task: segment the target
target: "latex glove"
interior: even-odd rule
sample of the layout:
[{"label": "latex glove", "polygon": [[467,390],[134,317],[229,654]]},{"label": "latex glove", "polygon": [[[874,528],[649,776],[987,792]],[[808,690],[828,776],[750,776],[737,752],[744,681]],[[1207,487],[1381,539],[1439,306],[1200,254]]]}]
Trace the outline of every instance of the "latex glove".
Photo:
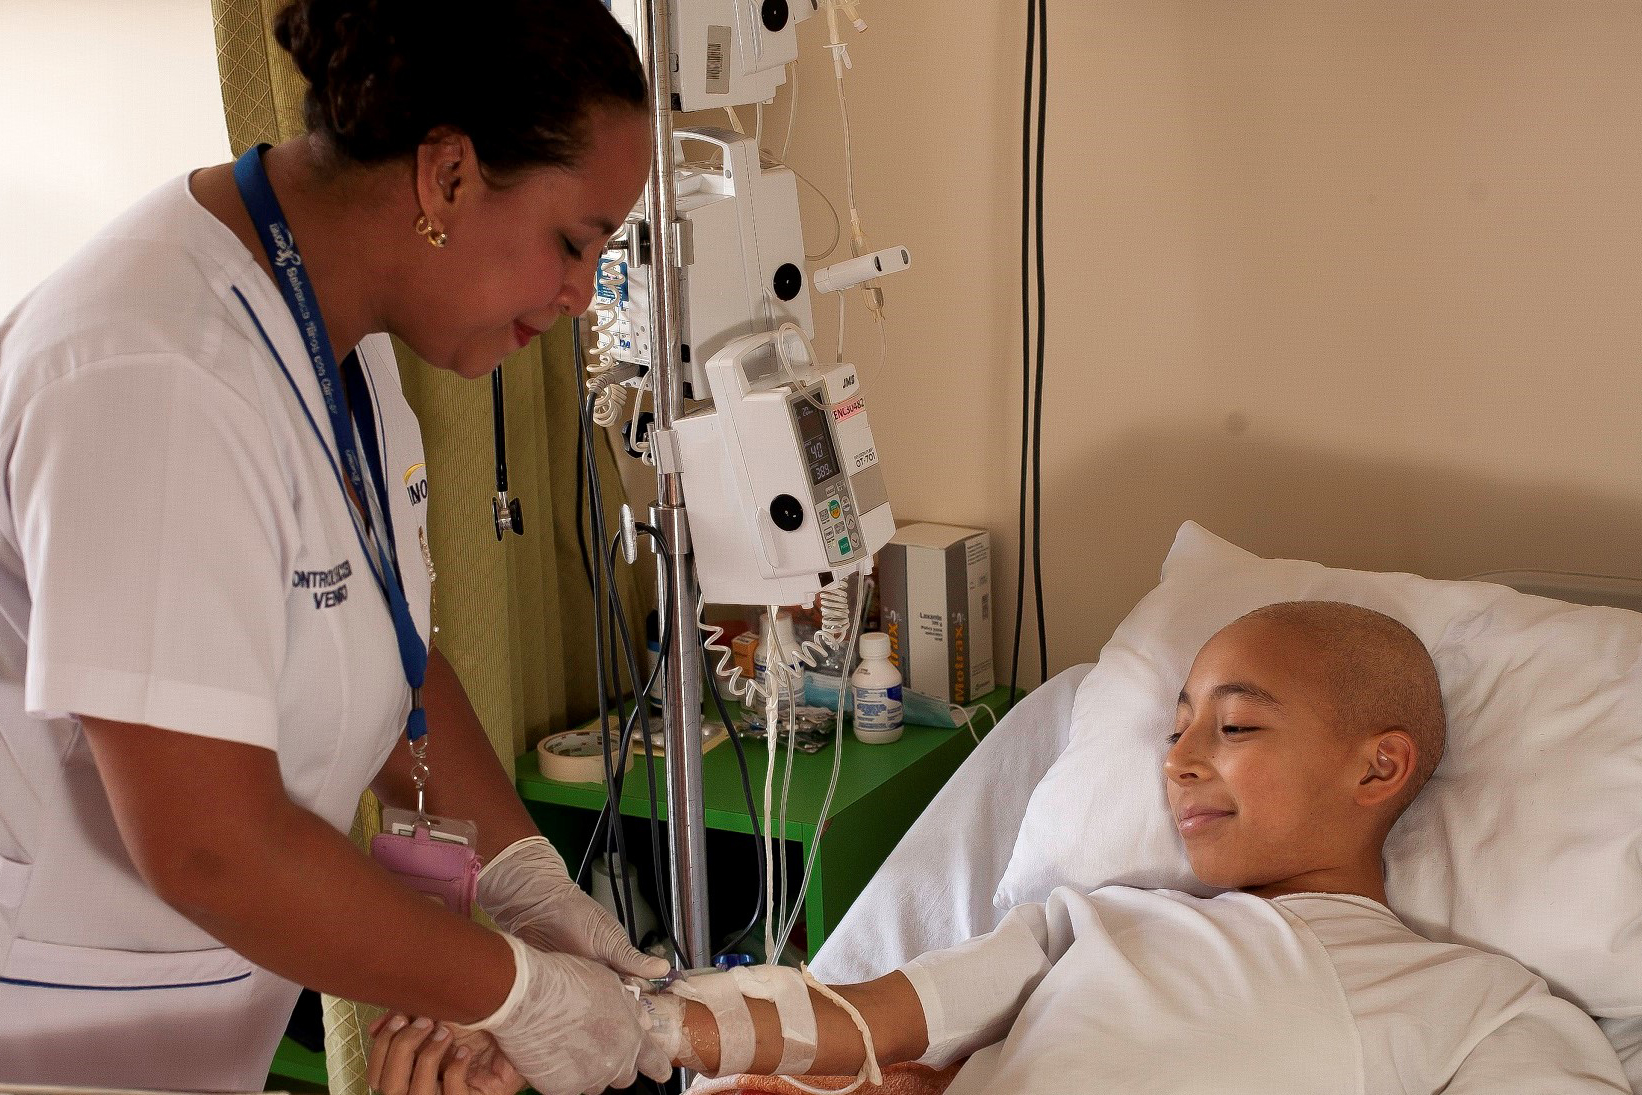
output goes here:
[{"label": "latex glove", "polygon": [[540,951],[508,935],[515,962],[515,979],[509,995],[493,1015],[467,1029],[490,1032],[516,1070],[543,1095],[597,1095],[609,1087],[627,1087],[634,1083],[639,1072],[661,1083],[671,1075],[671,1061],[647,1038],[648,1017],[632,993],[609,969],[588,958]]},{"label": "latex glove", "polygon": [[630,945],[625,930],[606,910],[578,887],[557,852],[545,837],[535,836],[515,842],[495,857],[480,873],[477,890],[477,903],[505,932],[517,936],[534,947],[593,959],[625,974],[647,979],[664,977],[670,968],[665,959],[640,953]]}]

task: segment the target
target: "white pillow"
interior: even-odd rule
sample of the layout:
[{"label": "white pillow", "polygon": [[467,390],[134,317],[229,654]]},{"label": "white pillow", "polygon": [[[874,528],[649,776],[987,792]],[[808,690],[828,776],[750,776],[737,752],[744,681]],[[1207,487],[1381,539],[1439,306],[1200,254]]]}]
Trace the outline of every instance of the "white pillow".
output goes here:
[{"label": "white pillow", "polygon": [[1412,929],[1432,939],[1462,942],[1514,956],[1593,1015],[1621,1018],[1642,1015],[1642,613],[1571,605],[1494,585],[1330,569],[1308,561],[1262,560],[1187,522],[1164,565],[1161,582],[1118,628],[1074,700],[1070,743],[1031,796],[1011,860],[994,899],[999,907],[1041,901],[1060,884],[1087,890],[1111,883],[1206,892],[1192,877],[1166,804],[1160,772],[1179,691],[1197,651],[1218,629],[1255,607],[1278,601],[1310,599],[1348,601],[1385,613],[1409,626],[1431,651],[1442,682],[1450,733],[1445,760],[1391,834],[1386,850],[1388,902]]}]

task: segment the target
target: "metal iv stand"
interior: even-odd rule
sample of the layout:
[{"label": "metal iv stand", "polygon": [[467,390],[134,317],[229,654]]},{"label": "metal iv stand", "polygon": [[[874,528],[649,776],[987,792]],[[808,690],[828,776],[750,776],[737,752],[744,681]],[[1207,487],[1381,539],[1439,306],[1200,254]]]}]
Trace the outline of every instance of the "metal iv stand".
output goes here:
[{"label": "metal iv stand", "polygon": [[672,428],[683,412],[679,274],[683,258],[677,218],[674,173],[669,0],[645,0],[641,34],[651,93],[651,170],[645,193],[646,216],[650,231],[651,287],[650,302],[651,374],[656,418],[650,438],[658,475],[658,501],[650,512],[650,523],[666,537],[671,560],[657,552],[659,588],[671,590],[670,625],[662,629],[669,638],[662,684],[674,935],[683,952],[677,958],[681,969],[707,966],[712,958],[708,925],[702,761],[702,659],[697,614],[698,587]]}]

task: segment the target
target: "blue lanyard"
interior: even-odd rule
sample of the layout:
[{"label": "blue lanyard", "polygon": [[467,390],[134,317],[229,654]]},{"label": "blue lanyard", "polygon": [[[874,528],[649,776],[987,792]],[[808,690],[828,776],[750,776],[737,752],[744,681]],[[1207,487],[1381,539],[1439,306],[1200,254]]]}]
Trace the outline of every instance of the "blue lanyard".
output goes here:
[{"label": "blue lanyard", "polygon": [[[266,143],[247,150],[235,163],[234,178],[243,202],[253,222],[274,273],[274,279],[301,334],[325,402],[340,469],[310,413],[308,419],[332,463],[360,544],[375,581],[386,599],[396,633],[399,655],[413,697],[405,732],[413,745],[428,732],[420,695],[429,653],[414,623],[402,585],[394,542],[390,504],[378,442],[372,399],[356,355],[350,354],[351,369],[339,370],[320,311],[294,239],[260,160]],[[365,477],[367,473],[385,525],[372,553],[355,506],[341,480],[344,469],[355,496],[366,509],[363,525],[370,530]],[[295,383],[259,320],[256,327],[295,390]],[[355,442],[355,420],[365,453],[363,461]]]}]

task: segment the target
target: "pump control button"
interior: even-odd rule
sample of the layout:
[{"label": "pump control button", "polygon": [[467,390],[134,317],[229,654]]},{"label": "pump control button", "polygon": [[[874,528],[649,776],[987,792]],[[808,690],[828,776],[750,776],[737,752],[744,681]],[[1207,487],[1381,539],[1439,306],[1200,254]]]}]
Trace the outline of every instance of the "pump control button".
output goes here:
[{"label": "pump control button", "polygon": [[789,532],[795,531],[803,525],[805,518],[805,512],[801,504],[791,495],[783,494],[776,497],[771,503],[769,509],[773,521],[779,529]]}]

